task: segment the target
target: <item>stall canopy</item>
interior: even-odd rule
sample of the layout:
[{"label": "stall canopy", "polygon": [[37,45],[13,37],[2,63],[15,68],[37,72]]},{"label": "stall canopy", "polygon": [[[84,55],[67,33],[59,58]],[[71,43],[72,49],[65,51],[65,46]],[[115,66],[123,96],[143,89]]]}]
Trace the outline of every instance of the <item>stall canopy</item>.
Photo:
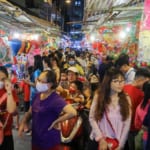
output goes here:
[{"label": "stall canopy", "polygon": [[137,17],[141,17],[141,13],[142,14],[144,0],[86,0],[85,3],[84,15],[83,24],[83,31],[88,32],[88,33],[93,32],[93,30],[98,28],[102,25],[108,23],[108,24],[113,23],[113,24],[118,23],[126,22],[132,20]]},{"label": "stall canopy", "polygon": [[26,13],[19,8],[13,5],[5,0],[0,0],[0,25],[2,25],[9,28],[17,30],[36,30],[34,29],[38,30],[38,29],[48,33],[49,34],[54,34],[60,36],[60,30],[58,26],[56,26],[49,22],[42,19],[40,19],[36,17],[31,16]]}]

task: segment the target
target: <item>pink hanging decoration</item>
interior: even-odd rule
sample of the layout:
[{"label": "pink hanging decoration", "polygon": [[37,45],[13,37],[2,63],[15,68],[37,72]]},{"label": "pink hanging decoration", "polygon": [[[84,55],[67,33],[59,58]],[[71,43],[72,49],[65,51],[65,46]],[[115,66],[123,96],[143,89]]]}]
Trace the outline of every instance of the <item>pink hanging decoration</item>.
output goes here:
[{"label": "pink hanging decoration", "polygon": [[144,15],[143,26],[143,30],[150,30],[150,0],[145,0],[144,7]]}]

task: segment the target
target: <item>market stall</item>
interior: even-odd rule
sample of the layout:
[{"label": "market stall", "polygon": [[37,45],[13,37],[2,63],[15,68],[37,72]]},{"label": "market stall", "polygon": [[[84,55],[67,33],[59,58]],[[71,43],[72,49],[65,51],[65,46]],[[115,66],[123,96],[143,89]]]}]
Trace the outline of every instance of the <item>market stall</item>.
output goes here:
[{"label": "market stall", "polygon": [[142,62],[142,65],[148,65],[146,64],[150,65],[150,41],[149,43],[150,39],[150,0],[145,0],[144,7],[143,15],[141,21],[142,22],[141,25],[139,36],[139,47],[138,60],[141,64]]},{"label": "market stall", "polygon": [[[90,43],[91,47],[90,48],[95,52],[112,55],[113,57],[117,57],[120,53],[126,53],[130,55],[131,61],[132,63],[136,63],[137,57],[141,51],[139,48],[139,35],[141,22],[141,18],[143,14],[144,4],[144,0],[114,0],[116,1],[110,0],[103,1],[101,0],[86,0],[85,13],[83,23],[84,23],[83,28],[83,32],[84,30],[86,37],[85,35],[84,43]],[[148,6],[147,3],[146,6]]]},{"label": "market stall", "polygon": [[33,60],[34,55],[40,54],[41,55],[46,51],[57,49],[60,35],[60,31],[59,27],[56,26],[51,23],[35,17],[31,16],[27,14],[17,7],[11,4],[4,0],[0,0],[0,53],[0,65],[4,65],[20,72],[19,78],[21,78],[24,76],[26,69],[27,66],[33,65]]}]

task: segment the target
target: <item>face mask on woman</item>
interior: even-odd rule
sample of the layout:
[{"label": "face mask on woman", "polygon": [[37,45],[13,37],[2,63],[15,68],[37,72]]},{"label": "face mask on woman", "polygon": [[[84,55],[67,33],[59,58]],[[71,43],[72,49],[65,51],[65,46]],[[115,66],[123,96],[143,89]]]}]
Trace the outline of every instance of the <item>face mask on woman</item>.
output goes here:
[{"label": "face mask on woman", "polygon": [[37,91],[41,93],[41,92],[45,92],[48,91],[49,87],[48,87],[47,83],[45,83],[37,82],[36,87]]},{"label": "face mask on woman", "polygon": [[0,89],[3,89],[4,87],[4,82],[2,81],[0,81]]}]

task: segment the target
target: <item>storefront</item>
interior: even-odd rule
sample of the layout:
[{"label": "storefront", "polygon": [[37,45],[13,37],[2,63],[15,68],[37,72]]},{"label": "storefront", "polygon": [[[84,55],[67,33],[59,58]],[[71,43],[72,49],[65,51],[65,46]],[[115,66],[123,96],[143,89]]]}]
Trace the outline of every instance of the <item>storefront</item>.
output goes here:
[{"label": "storefront", "polygon": [[135,63],[141,65],[145,64],[145,62],[149,63],[150,61],[149,59],[150,53],[148,41],[150,40],[149,25],[149,11],[148,11],[150,1],[148,0],[145,1],[145,5],[143,0],[129,0],[117,1],[107,0],[104,2],[100,0],[95,1],[93,0],[92,1],[86,0],[86,5],[84,18],[85,22],[83,29],[86,35],[83,43],[90,43],[90,48],[96,53],[100,53],[104,55],[112,55],[115,59],[121,53],[126,53],[130,55],[131,62],[134,66]]},{"label": "storefront", "polygon": [[4,1],[0,1],[0,65],[3,65],[7,67],[18,71],[19,77],[19,79],[23,77],[26,71],[27,66],[29,66],[33,65],[33,57],[36,55],[43,55],[43,53],[47,53],[48,55],[48,51],[58,49],[60,37],[60,31],[58,27],[53,25],[49,22],[37,18],[29,15],[24,12],[20,9],[11,4],[6,1],[2,0]]}]

